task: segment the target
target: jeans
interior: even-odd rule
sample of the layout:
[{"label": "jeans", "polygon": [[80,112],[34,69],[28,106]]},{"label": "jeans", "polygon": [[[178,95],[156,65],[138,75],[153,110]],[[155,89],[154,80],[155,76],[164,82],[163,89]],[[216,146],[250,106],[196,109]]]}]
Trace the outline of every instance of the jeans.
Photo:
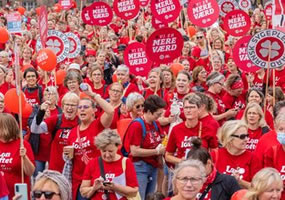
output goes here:
[{"label": "jeans", "polygon": [[156,168],[149,164],[143,161],[133,162],[136,172],[136,174],[139,186],[139,192],[142,200],[145,200],[147,194],[152,193],[155,191],[157,179],[157,168]]},{"label": "jeans", "polygon": [[38,174],[39,172],[43,172],[45,170],[46,162],[47,161],[43,161],[35,160],[35,168],[34,175],[33,173],[34,179]]},{"label": "jeans", "polygon": [[81,193],[80,192],[80,186],[79,186],[77,191],[76,200],[88,200],[88,198],[82,197]]}]

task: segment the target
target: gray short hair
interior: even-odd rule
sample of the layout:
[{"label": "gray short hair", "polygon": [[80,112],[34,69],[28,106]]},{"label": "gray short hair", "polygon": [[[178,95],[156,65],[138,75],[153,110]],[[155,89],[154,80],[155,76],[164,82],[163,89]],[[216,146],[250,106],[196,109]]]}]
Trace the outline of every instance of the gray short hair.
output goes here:
[{"label": "gray short hair", "polygon": [[274,122],[275,128],[276,129],[279,125],[281,123],[285,123],[285,113],[279,113],[276,118]]},{"label": "gray short hair", "polygon": [[140,94],[136,92],[132,92],[134,93],[130,93],[127,98],[126,101],[126,106],[128,111],[131,111],[132,109],[132,108],[137,101],[142,100],[144,101],[145,100],[143,96]]},{"label": "gray short hair", "polygon": [[72,92],[67,92],[63,97],[61,101],[61,105],[63,106],[66,100],[70,100],[73,99],[77,101],[77,104],[79,104],[80,99],[78,95],[76,93]]},{"label": "gray short hair", "polygon": [[129,73],[129,69],[126,65],[122,64],[118,66],[117,71],[122,71],[127,73],[128,75]]},{"label": "gray short hair", "polygon": [[219,82],[223,79],[225,79],[224,75],[218,72],[213,72],[209,74],[206,81],[207,86],[209,86],[214,85],[214,84]]},{"label": "gray short hair", "polygon": [[68,73],[67,73],[65,78],[64,79],[64,86],[67,87],[67,82],[70,80],[76,79],[80,85],[83,81],[82,77],[78,72],[72,71],[68,71]]},{"label": "gray short hair", "polygon": [[56,101],[57,103],[59,99],[59,95],[57,91],[57,88],[53,86],[48,86],[47,88],[46,86],[44,93],[49,92],[51,92],[55,94],[56,96]]},{"label": "gray short hair", "polygon": [[111,144],[113,144],[118,147],[120,144],[121,146],[121,139],[117,132],[117,131],[110,129],[104,129],[99,135],[95,137],[95,146],[99,149],[103,149],[107,146]]}]

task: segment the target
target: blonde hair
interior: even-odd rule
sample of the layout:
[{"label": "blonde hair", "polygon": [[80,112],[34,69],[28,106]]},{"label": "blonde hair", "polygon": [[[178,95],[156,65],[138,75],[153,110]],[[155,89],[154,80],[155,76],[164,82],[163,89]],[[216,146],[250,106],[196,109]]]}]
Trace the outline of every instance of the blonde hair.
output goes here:
[{"label": "blonde hair", "polygon": [[104,129],[99,135],[95,137],[95,145],[97,148],[102,150],[103,149],[107,146],[111,144],[113,144],[118,147],[120,144],[121,146],[121,139],[117,132],[117,131],[109,129]]},{"label": "blonde hair", "polygon": [[63,106],[66,100],[72,100],[72,99],[76,100],[77,104],[79,104],[80,97],[79,99],[79,97],[76,93],[72,92],[67,92],[63,97],[61,101],[61,105]]},{"label": "blonde hair", "polygon": [[224,147],[228,147],[229,143],[233,140],[233,137],[231,137],[239,128],[243,127],[247,129],[248,129],[246,124],[241,120],[231,120],[226,122],[225,122],[222,127],[218,130],[218,137],[219,141],[222,145]]},{"label": "blonde hair", "polygon": [[274,124],[274,128],[277,129],[277,126],[281,123],[285,123],[285,113],[279,113],[275,119]]},{"label": "blonde hair", "polygon": [[257,173],[255,175],[252,180],[250,189],[248,191],[245,196],[245,199],[252,200],[258,200],[260,195],[268,190],[271,185],[276,182],[277,182],[280,186],[282,192],[283,186],[283,182],[278,171],[276,169],[272,168],[263,168]]},{"label": "blonde hair", "polygon": [[254,102],[250,103],[249,103],[246,108],[243,115],[242,119],[247,125],[248,123],[248,119],[247,114],[249,109],[254,108],[255,108],[258,113],[259,117],[260,117],[259,122],[259,127],[263,127],[267,126],[267,124],[265,120],[264,114],[260,105]]}]

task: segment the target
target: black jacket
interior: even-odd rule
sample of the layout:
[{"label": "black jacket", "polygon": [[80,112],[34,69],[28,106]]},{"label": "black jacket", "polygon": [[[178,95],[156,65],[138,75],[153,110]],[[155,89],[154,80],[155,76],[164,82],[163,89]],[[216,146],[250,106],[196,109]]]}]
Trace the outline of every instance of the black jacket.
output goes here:
[{"label": "black jacket", "polygon": [[217,172],[217,174],[212,186],[211,193],[211,200],[230,200],[232,195],[237,191],[241,189],[236,179],[232,176],[224,174]]}]

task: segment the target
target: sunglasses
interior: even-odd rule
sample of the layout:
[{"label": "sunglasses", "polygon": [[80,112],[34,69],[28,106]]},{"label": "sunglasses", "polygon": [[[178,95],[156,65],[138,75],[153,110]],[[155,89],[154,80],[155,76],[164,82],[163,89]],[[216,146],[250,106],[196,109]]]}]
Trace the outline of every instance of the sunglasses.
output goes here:
[{"label": "sunglasses", "polygon": [[231,135],[233,137],[239,138],[239,139],[243,140],[249,137],[249,134],[233,135],[235,134]]},{"label": "sunglasses", "polygon": [[136,105],[136,109],[143,108],[144,108],[144,104],[138,104],[140,105]]},{"label": "sunglasses", "polygon": [[41,198],[42,194],[44,194],[44,197],[47,199],[52,199],[54,195],[61,195],[58,193],[47,191],[34,191],[33,193],[33,197],[36,198]]}]

